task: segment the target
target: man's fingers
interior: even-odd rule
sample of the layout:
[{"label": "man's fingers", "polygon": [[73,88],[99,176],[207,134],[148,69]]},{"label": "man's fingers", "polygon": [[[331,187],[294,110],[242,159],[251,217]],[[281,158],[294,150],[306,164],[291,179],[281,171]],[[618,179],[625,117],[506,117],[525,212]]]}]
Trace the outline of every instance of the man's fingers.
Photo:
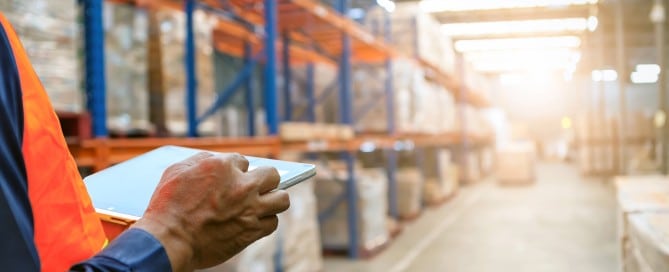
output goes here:
[{"label": "man's fingers", "polygon": [[243,156],[237,153],[229,153],[221,156],[223,160],[229,161],[233,166],[239,169],[243,172],[247,172],[248,170],[249,165],[249,161]]},{"label": "man's fingers", "polygon": [[262,218],[269,216],[275,215],[284,211],[287,210],[290,206],[289,194],[285,191],[281,190],[276,191],[264,194],[259,197],[260,207],[260,212],[259,217]]},{"label": "man's fingers", "polygon": [[276,189],[279,183],[281,178],[277,170],[272,167],[263,166],[249,172],[248,174],[252,180],[259,183],[259,192],[261,195]]}]

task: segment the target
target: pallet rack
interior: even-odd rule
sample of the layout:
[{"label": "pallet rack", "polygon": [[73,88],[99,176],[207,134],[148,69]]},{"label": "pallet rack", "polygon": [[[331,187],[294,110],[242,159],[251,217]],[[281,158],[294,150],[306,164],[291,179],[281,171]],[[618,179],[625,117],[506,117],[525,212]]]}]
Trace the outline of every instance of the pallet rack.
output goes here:
[{"label": "pallet rack", "polygon": [[[487,143],[490,137],[484,135],[470,135],[465,128],[461,132],[442,135],[410,135],[398,133],[394,127],[394,102],[392,72],[393,59],[402,58],[413,60],[429,73],[431,79],[445,86],[461,104],[466,103],[483,108],[489,104],[483,97],[469,91],[457,75],[448,74],[428,60],[415,56],[404,56],[390,46],[390,19],[386,13],[383,40],[369,33],[353,21],[343,16],[349,9],[348,0],[335,0],[335,10],[314,0],[185,0],[181,1],[155,0],[151,4],[166,8],[182,10],[186,16],[185,64],[186,70],[186,109],[188,125],[188,138],[132,139],[109,139],[106,125],[103,14],[103,0],[83,0],[84,14],[87,106],[92,118],[94,139],[71,143],[70,148],[79,165],[92,167],[98,170],[163,145],[178,145],[224,152],[231,151],[260,156],[277,156],[281,151],[317,152],[340,152],[347,166],[348,178],[342,199],[348,203],[349,256],[356,259],[360,256],[358,237],[357,195],[354,177],[355,153],[363,142],[373,142],[379,149],[388,149],[389,207],[391,217],[398,218],[395,174],[397,159],[393,146],[398,140],[411,140],[419,147],[441,147],[458,144]],[[307,70],[307,95],[309,103],[305,116],[307,121],[314,122],[316,102],[314,95],[314,62],[339,66],[339,117],[342,124],[353,125],[355,121],[353,117],[351,71],[352,63],[372,63],[383,64],[388,72],[384,83],[387,112],[388,132],[382,135],[358,135],[349,141],[322,141],[289,143],[281,142],[277,136],[280,120],[293,120],[290,89],[291,79],[290,65],[305,65]],[[219,21],[214,30],[215,49],[230,55],[244,58],[245,64],[240,73],[229,86],[220,92],[216,100],[203,116],[197,116],[196,100],[197,92],[193,14],[197,8],[219,16]],[[249,138],[198,138],[198,124],[224,106],[241,86],[250,86],[251,74],[259,61],[264,62],[265,85],[262,91],[269,137],[256,137],[253,97],[249,87],[245,90],[249,119]],[[281,60],[283,67],[284,87],[280,94],[276,81],[277,67]],[[133,0],[106,0],[130,4],[138,4]],[[279,112],[279,100],[283,101],[283,114]],[[465,116],[461,115],[463,125]]]}]

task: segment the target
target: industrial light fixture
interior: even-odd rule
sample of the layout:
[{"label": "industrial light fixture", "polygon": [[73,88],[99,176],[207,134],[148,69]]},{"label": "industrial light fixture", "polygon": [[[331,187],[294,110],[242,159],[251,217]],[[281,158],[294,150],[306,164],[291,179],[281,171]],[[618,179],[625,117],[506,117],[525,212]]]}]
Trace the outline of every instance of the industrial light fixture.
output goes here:
[{"label": "industrial light fixture", "polygon": [[393,13],[396,7],[396,6],[394,2],[390,0],[376,0],[376,3],[387,11]]},{"label": "industrial light fixture", "polygon": [[460,40],[455,43],[455,47],[458,52],[487,51],[496,50],[532,49],[542,49],[565,48],[578,48],[581,44],[581,39],[576,36],[557,36],[553,37],[518,38],[500,39],[488,39],[466,40]]},{"label": "industrial light fixture", "polygon": [[592,80],[596,82],[608,82],[615,81],[618,79],[618,75],[616,71],[611,69],[605,69],[603,70],[593,70],[591,73]]},{"label": "industrial light fixture", "polygon": [[590,32],[594,32],[597,29],[598,25],[598,20],[597,16],[589,16],[587,20],[587,28]]},{"label": "industrial light fixture", "polygon": [[462,11],[485,10],[507,9],[516,8],[556,7],[563,6],[572,6],[596,4],[599,0],[510,0],[502,1],[480,0],[469,0],[465,1],[461,0],[422,0],[420,3],[420,8],[426,12]]},{"label": "industrial light fixture", "polygon": [[556,48],[554,49],[512,50],[494,51],[477,51],[465,53],[464,57],[467,61],[471,62],[474,69],[480,72],[494,73],[497,72],[523,71],[534,71],[538,70],[545,71],[569,71],[574,70],[576,65],[580,60],[580,52],[573,49],[565,48]]},{"label": "industrial light fixture", "polygon": [[659,80],[659,76],[661,69],[659,65],[655,64],[640,64],[636,66],[636,71],[633,71],[630,75],[630,79],[633,83],[638,84],[644,84],[655,83]]},{"label": "industrial light fixture", "polygon": [[580,32],[590,28],[590,20],[585,18],[564,18],[562,19],[551,19],[531,20],[509,21],[483,22],[471,23],[462,23],[444,24],[441,28],[444,34],[451,36],[474,36],[502,34],[529,33],[555,33],[571,31],[574,32]]}]

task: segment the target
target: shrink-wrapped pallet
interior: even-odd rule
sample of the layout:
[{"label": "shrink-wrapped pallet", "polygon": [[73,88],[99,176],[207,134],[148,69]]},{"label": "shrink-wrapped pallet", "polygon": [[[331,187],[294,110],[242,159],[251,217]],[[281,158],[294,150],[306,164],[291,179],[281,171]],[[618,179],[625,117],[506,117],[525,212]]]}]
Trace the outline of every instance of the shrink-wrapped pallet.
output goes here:
[{"label": "shrink-wrapped pallet", "polygon": [[639,266],[645,266],[647,260],[641,259],[636,256],[642,256],[643,250],[636,244],[631,242],[631,235],[632,236],[630,219],[632,215],[639,214],[659,212],[669,212],[669,178],[662,176],[624,176],[615,178],[615,185],[617,193],[617,200],[618,236],[621,267],[625,269],[624,271],[645,271],[643,270],[637,270]]},{"label": "shrink-wrapped pallet", "polygon": [[104,2],[104,11],[105,48],[106,66],[106,97],[108,125],[111,130],[120,132],[139,127],[148,122],[148,99],[147,84],[148,76],[147,55],[148,16],[146,10],[125,4],[117,4]]},{"label": "shrink-wrapped pallet", "polygon": [[[167,124],[170,130],[176,134],[185,134],[187,125],[186,118],[186,74],[184,62],[185,58],[185,17],[182,12],[168,11],[160,11],[157,16],[161,27],[162,57],[164,77],[164,86],[166,87],[165,106],[170,111],[167,111]],[[216,97],[213,55],[212,31],[216,21],[215,17],[202,11],[195,11],[194,16],[195,50],[196,68],[197,72],[196,76],[198,89],[197,100],[198,116],[202,115],[206,109],[211,106]],[[200,134],[215,134],[220,131],[221,114],[215,118],[211,118],[199,125]]]},{"label": "shrink-wrapped pallet", "polygon": [[496,161],[497,165],[496,178],[499,183],[508,184],[525,184],[535,182],[535,161],[536,157],[535,153],[534,146],[531,142],[519,142],[517,143],[511,143],[498,148]]},{"label": "shrink-wrapped pallet", "polygon": [[626,271],[642,271],[657,272],[669,270],[669,211],[665,212],[645,212],[628,215],[630,244],[629,248],[633,256],[626,256],[626,258],[632,258],[631,264],[625,266]]},{"label": "shrink-wrapped pallet", "polygon": [[279,228],[278,232],[280,236],[282,249],[281,262],[284,271],[304,272],[321,271],[323,267],[322,249],[321,245],[318,218],[318,210],[317,203],[314,191],[314,180],[308,180],[288,189],[288,193],[290,194],[291,206],[287,211],[279,215]]},{"label": "shrink-wrapped pallet", "polygon": [[79,11],[77,1],[73,0],[52,1],[44,0],[1,0],[0,5],[0,10],[13,26],[18,35],[36,73],[44,86],[52,104],[57,111],[81,113],[85,110],[81,75],[84,70],[79,55],[80,46],[82,39],[80,33],[81,26],[78,22]]},{"label": "shrink-wrapped pallet", "polygon": [[396,172],[397,194],[397,206],[400,217],[407,218],[412,218],[418,215],[421,209],[422,203],[423,181],[423,177],[421,171],[416,168],[401,168]]},{"label": "shrink-wrapped pallet", "polygon": [[[388,211],[387,202],[387,179],[384,169],[366,169],[356,168],[355,182],[357,190],[358,236],[358,247],[364,250],[372,250],[387,242],[390,237],[386,220]],[[338,197],[344,192],[347,174],[343,166],[334,166],[334,170],[324,167],[320,167],[315,180],[318,206],[320,214],[327,211]],[[345,201],[333,209],[331,214],[321,222],[320,228],[321,239],[324,247],[338,249],[348,247],[349,242],[347,202]],[[336,163],[331,162],[330,166]]]}]

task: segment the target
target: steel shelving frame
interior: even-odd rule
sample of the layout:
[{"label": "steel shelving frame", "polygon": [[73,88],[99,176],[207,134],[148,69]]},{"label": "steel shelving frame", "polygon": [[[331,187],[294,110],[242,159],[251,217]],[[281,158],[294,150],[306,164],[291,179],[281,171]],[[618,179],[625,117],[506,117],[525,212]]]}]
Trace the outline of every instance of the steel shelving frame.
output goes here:
[{"label": "steel shelving frame", "polygon": [[[276,156],[283,150],[310,152],[332,151],[339,152],[347,167],[348,175],[341,201],[347,201],[349,240],[347,251],[351,258],[359,258],[357,195],[354,176],[355,154],[363,142],[373,142],[379,148],[388,150],[387,164],[389,183],[389,213],[393,218],[398,218],[395,173],[398,159],[393,147],[397,140],[413,140],[417,146],[445,146],[462,142],[485,141],[484,137],[473,137],[465,132],[434,136],[398,134],[395,127],[393,83],[392,78],[393,58],[410,58],[430,72],[431,78],[447,87],[460,103],[467,103],[480,107],[486,106],[488,101],[470,92],[455,76],[442,71],[430,61],[414,56],[403,56],[390,46],[390,16],[385,14],[383,39],[379,39],[345,16],[349,9],[349,0],[335,0],[335,10],[313,0],[185,0],[181,3],[165,0],[155,0],[154,4],[164,8],[183,10],[186,16],[185,62],[186,82],[185,98],[189,138],[137,139],[107,139],[105,99],[104,38],[102,11],[104,0],[81,0],[84,10],[87,106],[92,117],[95,139],[71,145],[72,152],[80,165],[91,166],[98,170],[140,154],[161,145],[174,144],[218,151],[233,151],[247,154]],[[304,117],[311,122],[316,122],[315,108],[325,97],[315,97],[314,88],[314,63],[338,65],[338,78],[324,94],[326,96],[339,86],[339,117],[342,124],[353,125],[356,117],[353,113],[351,72],[353,63],[381,63],[388,72],[384,82],[388,128],[387,135],[359,135],[349,141],[328,141],[323,145],[314,146],[308,143],[283,143],[276,137],[280,122],[294,120],[299,116],[292,116],[291,66],[298,64],[306,65],[307,79],[306,89],[308,105]],[[198,94],[193,13],[197,8],[217,15],[220,19],[214,30],[214,47],[218,50],[244,59],[244,67],[228,87],[220,91],[217,98],[202,116],[197,116],[196,98]],[[224,106],[237,90],[243,87],[248,111],[249,137],[240,139],[196,138],[198,124]],[[251,79],[253,69],[261,60],[264,64],[263,98],[269,137],[255,137],[255,107]],[[280,61],[285,84],[280,95],[276,80]],[[106,0],[116,2],[134,4],[134,0]],[[279,111],[279,96],[283,102],[283,115]],[[361,111],[367,112],[376,104],[371,104]]]}]

